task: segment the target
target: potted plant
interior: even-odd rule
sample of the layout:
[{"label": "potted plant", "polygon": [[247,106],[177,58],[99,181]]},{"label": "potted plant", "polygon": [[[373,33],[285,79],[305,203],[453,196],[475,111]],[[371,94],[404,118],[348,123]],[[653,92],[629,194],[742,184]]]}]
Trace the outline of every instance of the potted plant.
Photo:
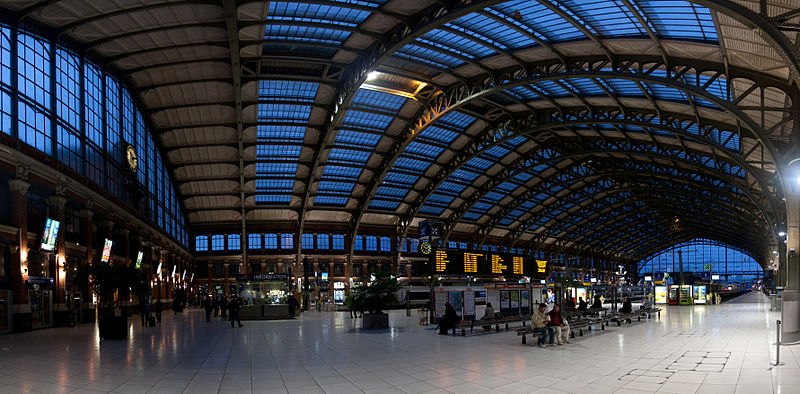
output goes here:
[{"label": "potted plant", "polygon": [[137,297],[145,295],[147,288],[147,280],[144,273],[132,266],[114,265],[107,262],[96,262],[89,266],[82,267],[79,271],[79,280],[88,284],[97,296],[98,301],[99,333],[101,339],[127,339],[127,310],[123,309],[124,301],[131,296]]},{"label": "potted plant", "polygon": [[362,328],[367,329],[382,329],[389,328],[388,315],[382,311],[397,302],[395,294],[401,288],[396,278],[392,278],[387,271],[381,271],[370,275],[363,276],[360,281],[354,288],[352,292],[352,308],[363,313]]}]

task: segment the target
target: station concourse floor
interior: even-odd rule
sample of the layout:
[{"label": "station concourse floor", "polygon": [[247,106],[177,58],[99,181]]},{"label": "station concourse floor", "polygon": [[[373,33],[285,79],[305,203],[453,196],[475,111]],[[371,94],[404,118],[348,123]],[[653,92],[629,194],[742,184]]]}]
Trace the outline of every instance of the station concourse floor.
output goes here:
[{"label": "station concourse floor", "polygon": [[782,347],[781,355],[785,365],[770,369],[770,361],[774,360],[775,321],[781,314],[769,311],[768,299],[761,293],[751,293],[720,306],[665,307],[660,318],[607,329],[576,338],[571,345],[539,349],[532,340],[525,346],[512,331],[469,337],[437,336],[431,326],[419,326],[416,311],[408,318],[404,311],[393,311],[389,320],[394,329],[376,332],[358,331],[346,312],[306,312],[297,320],[244,322],[245,328],[230,328],[229,323],[218,318],[207,324],[200,310],[190,310],[178,315],[165,311],[162,327],[141,329],[138,318],[132,318],[129,341],[98,341],[94,325],[85,324],[75,328],[58,328],[0,336],[0,393],[37,392],[198,393],[404,393],[524,393],[535,392],[626,393],[641,392],[708,393],[800,393],[800,347]]}]

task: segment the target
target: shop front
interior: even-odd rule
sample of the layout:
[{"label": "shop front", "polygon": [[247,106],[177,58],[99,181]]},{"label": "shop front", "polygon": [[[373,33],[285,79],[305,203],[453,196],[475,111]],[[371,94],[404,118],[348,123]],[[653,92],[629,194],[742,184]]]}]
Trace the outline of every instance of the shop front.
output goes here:
[{"label": "shop front", "polygon": [[27,284],[28,300],[32,316],[32,329],[51,327],[53,324],[53,294],[52,290],[53,282],[53,278],[28,276]]},{"label": "shop front", "polygon": [[242,302],[240,313],[241,320],[261,320],[289,318],[289,309],[287,300],[289,296],[289,279],[288,274],[261,274],[237,275],[236,282],[237,293]]}]

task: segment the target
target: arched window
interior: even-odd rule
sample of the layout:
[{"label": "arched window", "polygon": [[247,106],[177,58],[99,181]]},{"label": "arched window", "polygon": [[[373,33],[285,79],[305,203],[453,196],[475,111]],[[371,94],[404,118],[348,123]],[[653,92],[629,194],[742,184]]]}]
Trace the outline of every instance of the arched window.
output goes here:
[{"label": "arched window", "polygon": [[199,252],[200,251],[208,251],[209,246],[208,243],[209,239],[207,235],[199,235],[195,237],[195,250]]}]

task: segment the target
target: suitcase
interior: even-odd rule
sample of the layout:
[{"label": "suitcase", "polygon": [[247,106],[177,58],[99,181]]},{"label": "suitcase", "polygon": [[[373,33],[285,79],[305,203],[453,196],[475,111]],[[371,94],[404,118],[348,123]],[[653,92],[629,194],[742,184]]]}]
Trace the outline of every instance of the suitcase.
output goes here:
[{"label": "suitcase", "polygon": [[155,317],[149,317],[148,320],[148,327],[156,327],[156,321]]}]

